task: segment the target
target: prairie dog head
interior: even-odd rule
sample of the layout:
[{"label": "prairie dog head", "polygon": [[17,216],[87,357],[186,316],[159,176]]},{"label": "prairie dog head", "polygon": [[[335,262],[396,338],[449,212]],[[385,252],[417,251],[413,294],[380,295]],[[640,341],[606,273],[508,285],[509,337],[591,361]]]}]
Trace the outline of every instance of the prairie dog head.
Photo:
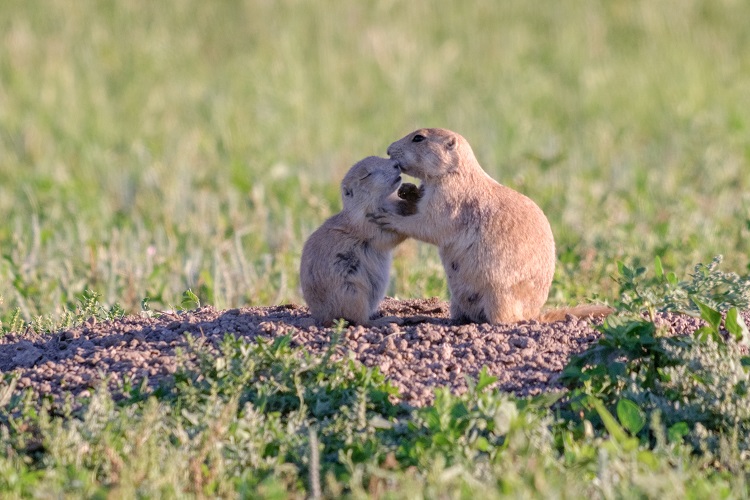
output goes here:
[{"label": "prairie dog head", "polygon": [[346,210],[361,208],[377,204],[383,199],[397,190],[401,183],[401,170],[397,161],[380,157],[370,156],[356,163],[347,173],[341,183],[341,191],[344,208]]},{"label": "prairie dog head", "polygon": [[459,172],[464,168],[472,167],[477,164],[474,154],[468,142],[459,134],[446,129],[434,128],[418,129],[390,145],[387,152],[391,159],[396,160],[404,173],[424,180],[437,178],[454,173]]}]

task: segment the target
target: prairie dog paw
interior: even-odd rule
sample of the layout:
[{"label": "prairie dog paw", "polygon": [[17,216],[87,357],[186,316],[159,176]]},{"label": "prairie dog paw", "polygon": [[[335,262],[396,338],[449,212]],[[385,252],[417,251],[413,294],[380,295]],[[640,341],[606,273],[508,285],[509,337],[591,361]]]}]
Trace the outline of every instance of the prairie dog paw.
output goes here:
[{"label": "prairie dog paw", "polygon": [[397,194],[400,199],[396,205],[396,211],[399,215],[404,216],[413,215],[418,212],[417,203],[423,195],[424,191],[423,187],[419,187],[411,183],[403,183],[399,188]]},{"label": "prairie dog paw", "polygon": [[404,200],[412,202],[416,202],[422,197],[423,193],[423,188],[416,185],[412,183],[402,183],[397,192],[398,197]]},{"label": "prairie dog paw", "polygon": [[384,209],[380,208],[375,212],[370,212],[366,214],[367,219],[371,222],[377,225],[383,229],[390,229],[391,225],[389,220],[391,214]]}]

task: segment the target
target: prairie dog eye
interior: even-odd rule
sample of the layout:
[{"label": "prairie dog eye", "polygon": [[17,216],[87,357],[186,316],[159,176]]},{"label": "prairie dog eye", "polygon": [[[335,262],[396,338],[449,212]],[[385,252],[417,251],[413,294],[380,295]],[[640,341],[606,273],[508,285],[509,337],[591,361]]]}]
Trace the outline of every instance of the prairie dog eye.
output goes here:
[{"label": "prairie dog eye", "polygon": [[418,134],[413,137],[412,142],[421,142],[426,139],[425,138],[424,136]]},{"label": "prairie dog eye", "polygon": [[360,180],[363,180],[371,176],[372,174],[372,172],[368,172],[367,174],[360,178]]}]

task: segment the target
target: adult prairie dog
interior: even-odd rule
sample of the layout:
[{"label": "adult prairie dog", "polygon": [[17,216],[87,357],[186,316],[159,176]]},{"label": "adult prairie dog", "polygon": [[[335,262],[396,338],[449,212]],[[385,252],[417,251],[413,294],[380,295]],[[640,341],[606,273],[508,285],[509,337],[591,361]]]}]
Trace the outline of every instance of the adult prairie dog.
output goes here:
[{"label": "adult prairie dog", "polygon": [[300,267],[300,280],[304,298],[314,318],[325,325],[330,325],[334,319],[342,318],[357,324],[368,325],[397,321],[397,317],[372,319],[385,293],[388,282],[393,249],[407,237],[390,230],[385,230],[367,219],[367,214],[375,211],[380,207],[405,215],[414,214],[417,188],[412,185],[400,189],[411,199],[400,199],[396,193],[401,183],[401,172],[397,161],[376,157],[367,157],[354,165],[345,176],[341,184],[343,207],[341,212],[331,217],[309,237],[303,248]]},{"label": "adult prairie dog", "polygon": [[529,198],[495,181],[480,166],[468,142],[461,135],[446,129],[419,129],[390,145],[388,155],[398,162],[403,172],[422,180],[422,195],[413,216],[403,217],[386,205],[372,219],[383,227],[437,246],[446,273],[451,299],[451,318],[460,322],[507,323],[530,319],[553,320],[564,319],[566,313],[582,316],[597,312],[596,307],[584,310],[575,308],[541,315],[541,309],[547,299],[555,268],[555,244],[549,222],[540,208]]}]

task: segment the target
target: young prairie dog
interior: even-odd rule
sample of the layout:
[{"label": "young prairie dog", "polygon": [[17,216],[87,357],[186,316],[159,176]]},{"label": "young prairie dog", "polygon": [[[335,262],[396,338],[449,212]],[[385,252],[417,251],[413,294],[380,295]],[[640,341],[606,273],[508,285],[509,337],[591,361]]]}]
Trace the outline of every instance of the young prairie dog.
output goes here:
[{"label": "young prairie dog", "polygon": [[595,306],[583,309],[571,308],[541,315],[541,309],[547,299],[553,277],[556,257],[554,239],[548,220],[542,211],[531,199],[495,181],[480,166],[468,142],[461,135],[446,129],[419,129],[392,144],[388,149],[389,156],[398,162],[403,172],[422,180],[422,195],[418,201],[416,213],[409,217],[401,216],[385,204],[371,219],[383,227],[437,246],[446,273],[451,299],[451,318],[460,322],[507,323],[530,319],[549,321],[564,319],[566,314],[585,316],[599,312]]},{"label": "young prairie dog", "polygon": [[[390,230],[385,230],[367,219],[367,215],[382,206],[392,212],[406,216],[416,213],[417,187],[412,184],[401,186],[401,172],[397,161],[376,157],[368,157],[355,164],[345,176],[341,184],[343,207],[341,212],[331,217],[309,237],[303,248],[300,267],[300,280],[304,298],[314,319],[328,326],[336,319],[342,318],[353,323],[369,326],[397,321],[397,317],[372,319],[385,293],[388,282],[393,248],[405,240],[405,236]],[[397,189],[405,199],[399,198]]]}]

